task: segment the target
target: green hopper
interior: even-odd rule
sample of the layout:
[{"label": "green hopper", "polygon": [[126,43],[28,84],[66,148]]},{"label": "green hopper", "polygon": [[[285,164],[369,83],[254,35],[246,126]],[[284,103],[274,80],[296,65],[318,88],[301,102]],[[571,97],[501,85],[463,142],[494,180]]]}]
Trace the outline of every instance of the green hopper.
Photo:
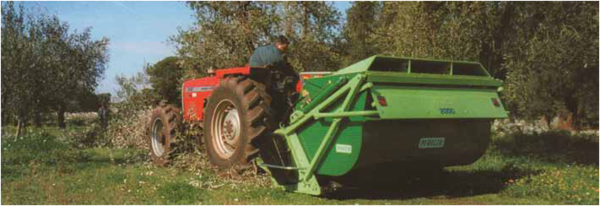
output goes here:
[{"label": "green hopper", "polygon": [[491,123],[494,119],[508,117],[498,95],[502,82],[491,77],[481,64],[476,62],[448,61],[380,56],[373,56],[355,64],[326,76],[304,80],[303,95],[295,106],[289,122],[274,132],[274,146],[272,150],[264,150],[271,155],[261,155],[263,161],[260,165],[268,169],[277,183],[284,186],[285,190],[315,195],[322,194],[320,183],[328,179],[348,179],[359,173],[364,177],[376,175],[378,169],[394,168],[398,169],[418,167],[429,168],[471,164],[483,155],[489,143]]}]

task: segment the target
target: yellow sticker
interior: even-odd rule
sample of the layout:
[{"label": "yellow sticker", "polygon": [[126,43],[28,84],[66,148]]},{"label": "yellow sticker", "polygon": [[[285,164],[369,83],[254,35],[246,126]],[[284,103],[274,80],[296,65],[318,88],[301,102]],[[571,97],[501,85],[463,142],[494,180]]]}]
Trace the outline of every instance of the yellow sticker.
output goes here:
[{"label": "yellow sticker", "polygon": [[310,93],[306,90],[304,88],[301,92],[302,96],[308,96],[309,94]]}]

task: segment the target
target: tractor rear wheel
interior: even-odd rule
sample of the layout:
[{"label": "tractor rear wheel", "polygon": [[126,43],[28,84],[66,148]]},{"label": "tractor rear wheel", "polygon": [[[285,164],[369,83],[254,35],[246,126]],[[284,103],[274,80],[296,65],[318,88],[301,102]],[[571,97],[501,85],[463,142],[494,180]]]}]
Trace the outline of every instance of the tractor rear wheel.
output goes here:
[{"label": "tractor rear wheel", "polygon": [[228,77],[220,81],[219,85],[212,93],[205,108],[204,115],[204,140],[210,162],[214,165],[223,168],[229,168],[235,165],[246,165],[254,158],[258,156],[258,149],[256,146],[257,141],[266,134],[271,129],[272,113],[270,110],[271,98],[267,93],[264,85],[246,77]]},{"label": "tractor rear wheel", "polygon": [[177,133],[177,130],[181,128],[181,119],[180,110],[176,106],[164,104],[161,103],[161,105],[154,109],[150,120],[148,140],[148,144],[150,149],[150,155],[153,163],[159,166],[163,166],[169,163],[169,156],[172,151],[171,148],[171,144],[176,137]]}]

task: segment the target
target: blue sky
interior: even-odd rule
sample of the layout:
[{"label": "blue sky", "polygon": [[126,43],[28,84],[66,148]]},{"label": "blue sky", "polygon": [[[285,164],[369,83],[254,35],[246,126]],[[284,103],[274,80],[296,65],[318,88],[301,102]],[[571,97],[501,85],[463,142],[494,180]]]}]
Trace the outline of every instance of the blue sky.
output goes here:
[{"label": "blue sky", "polygon": [[[106,37],[110,38],[109,52],[110,60],[104,76],[96,90],[97,93],[110,92],[114,94],[117,87],[115,80],[115,75],[123,75],[130,76],[142,70],[143,66],[147,63],[153,64],[165,57],[175,55],[175,47],[168,42],[169,37],[177,34],[178,28],[185,29],[191,27],[194,21],[193,12],[182,2],[171,1],[167,2],[133,2],[129,1],[97,2],[22,2],[27,8],[40,9],[50,14],[56,14],[63,21],[68,22],[72,30],[81,30],[92,26],[92,34],[95,39]],[[335,2],[334,5],[343,13],[350,6],[350,2]]]}]

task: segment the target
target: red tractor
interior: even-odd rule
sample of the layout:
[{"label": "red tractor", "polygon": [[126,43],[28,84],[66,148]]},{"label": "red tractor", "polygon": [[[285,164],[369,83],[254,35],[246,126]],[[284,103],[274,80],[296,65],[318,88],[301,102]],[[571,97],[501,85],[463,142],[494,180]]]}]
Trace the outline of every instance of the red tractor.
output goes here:
[{"label": "red tractor", "polygon": [[[247,164],[258,155],[258,147],[262,138],[276,127],[280,121],[285,121],[286,111],[290,109],[291,94],[301,90],[301,82],[291,74],[285,74],[276,69],[266,68],[254,68],[246,66],[219,70],[209,72],[210,76],[203,78],[190,80],[183,83],[182,94],[182,112],[175,105],[163,104],[153,110],[150,125],[149,145],[153,162],[158,165],[165,165],[169,160],[171,142],[175,137],[177,130],[182,127],[182,122],[197,122],[202,128],[204,137],[198,137],[198,143],[204,142],[211,163],[217,167],[227,168],[237,164]],[[303,78],[309,78],[313,76],[321,76],[328,72],[310,72],[301,74]]]}]

